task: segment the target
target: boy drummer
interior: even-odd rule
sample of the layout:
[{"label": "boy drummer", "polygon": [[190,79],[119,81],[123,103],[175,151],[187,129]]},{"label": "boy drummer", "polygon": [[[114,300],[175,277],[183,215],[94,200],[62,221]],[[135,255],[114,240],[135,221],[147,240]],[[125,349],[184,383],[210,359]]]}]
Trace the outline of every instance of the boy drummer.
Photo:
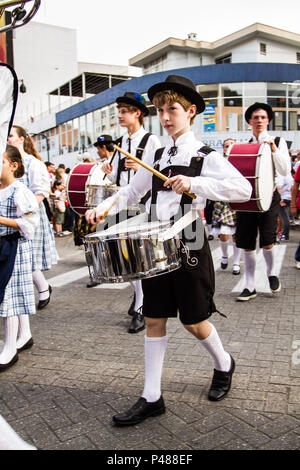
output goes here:
[{"label": "boy drummer", "polygon": [[[118,116],[121,127],[127,128],[127,132],[121,138],[117,140],[118,145],[123,149],[144,160],[149,153],[153,154],[157,148],[161,146],[159,139],[155,136],[147,133],[143,126],[145,117],[149,114],[148,109],[145,104],[144,99],[140,94],[133,92],[125,92],[125,94],[116,99],[118,110]],[[109,180],[119,186],[123,187],[130,183],[132,178],[139,168],[139,164],[126,158],[123,154],[119,153],[113,159],[112,165],[106,161],[102,167],[102,171],[107,174]],[[128,330],[129,333],[137,333],[145,328],[145,321],[142,312],[143,296],[141,280],[131,282],[134,292],[134,298],[128,312],[132,317]]]},{"label": "boy drummer", "polygon": [[[148,96],[157,109],[161,124],[169,135],[168,145],[149,157],[147,163],[170,178],[164,183],[146,169],[141,168],[127,187],[120,190],[119,207],[115,206],[120,211],[124,205],[138,201],[148,190],[152,188],[151,201],[147,202],[146,211],[156,215],[159,220],[168,220],[179,213],[181,209],[192,208],[203,209],[207,199],[231,201],[235,200],[244,201],[249,200],[251,193],[251,185],[229,162],[216,152],[206,147],[196,138],[189,128],[197,114],[203,112],[205,108],[204,101],[197,91],[193,82],[183,76],[169,75],[164,82],[158,83],[148,90]],[[191,333],[210,354],[215,366],[212,383],[208,395],[209,400],[215,401],[222,400],[230,390],[232,377],[235,367],[234,358],[224,349],[215,327],[207,320],[216,310],[213,298],[214,292],[214,269],[209,246],[205,234],[199,231],[199,236],[205,235],[204,243],[202,248],[197,247],[192,253],[196,262],[193,267],[192,259],[188,254],[183,255],[182,266],[174,271],[142,281],[144,295],[143,310],[146,321],[145,352],[145,381],[143,393],[137,403],[127,411],[112,417],[116,425],[131,425],[142,421],[148,417],[164,413],[165,407],[161,391],[161,378],[164,357],[167,345],[167,318],[176,317],[179,310],[179,317],[185,329]],[[93,210],[87,211],[86,216],[91,223],[101,222],[106,209],[112,204],[114,196]],[[195,193],[198,197],[193,200],[183,192]]]}]

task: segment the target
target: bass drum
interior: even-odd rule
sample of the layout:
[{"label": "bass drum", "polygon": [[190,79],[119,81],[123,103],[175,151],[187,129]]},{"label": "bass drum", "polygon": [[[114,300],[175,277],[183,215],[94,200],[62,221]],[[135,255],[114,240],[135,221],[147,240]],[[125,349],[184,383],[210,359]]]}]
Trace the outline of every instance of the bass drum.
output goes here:
[{"label": "bass drum", "polygon": [[232,146],[229,152],[228,161],[249,181],[252,186],[252,193],[249,201],[241,203],[230,203],[231,208],[237,211],[254,212],[263,212],[268,211],[271,205],[274,189],[275,174],[274,167],[270,145],[266,143],[250,143],[246,144],[236,144]]},{"label": "bass drum", "polygon": [[104,178],[105,174],[101,169],[102,164],[94,163],[80,163],[73,168],[68,179],[67,190],[67,195],[70,206],[74,212],[81,216],[90,208],[94,207],[113,194],[119,189],[114,185],[108,181],[106,184]]}]

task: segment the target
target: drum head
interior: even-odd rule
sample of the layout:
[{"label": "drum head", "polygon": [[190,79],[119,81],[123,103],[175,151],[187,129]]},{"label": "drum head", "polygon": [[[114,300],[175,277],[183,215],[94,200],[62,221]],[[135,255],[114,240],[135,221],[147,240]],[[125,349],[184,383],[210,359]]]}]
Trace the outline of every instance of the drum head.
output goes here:
[{"label": "drum head", "polygon": [[272,201],[274,186],[274,168],[270,144],[262,144],[260,150],[260,156],[257,160],[257,164],[258,168],[256,173],[258,177],[256,182],[257,186],[257,193],[260,199],[259,202],[260,208],[263,212],[269,210]]},{"label": "drum head", "polygon": [[100,231],[95,234],[100,240],[108,237],[112,238],[117,237],[125,238],[123,237],[134,238],[139,238],[146,237],[150,234],[156,234],[168,229],[173,224],[169,221],[153,221],[151,222],[145,222],[135,225],[130,225],[120,228],[116,227],[116,230],[112,227],[106,230]]},{"label": "drum head", "polygon": [[91,169],[90,173],[87,180],[87,186],[91,185],[100,186],[111,184],[110,180],[107,178],[103,179],[105,175],[105,173],[101,170],[102,164],[94,164],[94,165]]}]

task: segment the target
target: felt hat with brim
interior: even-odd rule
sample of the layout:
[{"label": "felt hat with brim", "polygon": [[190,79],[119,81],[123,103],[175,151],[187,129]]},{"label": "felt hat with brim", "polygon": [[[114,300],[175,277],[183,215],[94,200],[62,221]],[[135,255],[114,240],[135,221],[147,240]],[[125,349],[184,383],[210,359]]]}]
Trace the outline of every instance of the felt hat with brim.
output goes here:
[{"label": "felt hat with brim", "polygon": [[247,123],[249,123],[250,118],[251,120],[252,113],[258,109],[262,109],[266,111],[268,115],[269,121],[273,120],[274,114],[271,106],[265,103],[262,103],[256,102],[247,109],[245,113],[245,118]]},{"label": "felt hat with brim", "polygon": [[139,94],[135,92],[125,92],[125,94],[124,95],[117,98],[116,99],[116,103],[121,103],[128,104],[137,108],[141,110],[146,117],[149,113],[149,111],[145,104],[145,101],[143,97]]},{"label": "felt hat with brim", "polygon": [[98,137],[96,142],[92,145],[96,146],[94,147],[101,146],[104,144],[109,145],[113,143],[114,143],[112,137],[109,135],[102,135]]},{"label": "felt hat with brim", "polygon": [[166,77],[165,82],[160,82],[152,86],[148,91],[148,96],[151,102],[154,98],[155,94],[161,91],[169,90],[174,91],[182,95],[190,101],[191,103],[196,105],[197,110],[197,114],[202,113],[205,109],[205,103],[201,95],[197,91],[194,83],[189,79],[183,76],[175,75],[170,75]]}]

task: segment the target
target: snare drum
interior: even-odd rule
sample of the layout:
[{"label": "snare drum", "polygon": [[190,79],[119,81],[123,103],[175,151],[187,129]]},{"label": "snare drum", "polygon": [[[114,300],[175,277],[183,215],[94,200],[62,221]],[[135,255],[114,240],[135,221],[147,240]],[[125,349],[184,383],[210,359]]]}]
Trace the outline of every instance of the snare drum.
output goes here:
[{"label": "snare drum", "polygon": [[239,170],[242,175],[252,184],[252,193],[249,201],[241,203],[230,203],[231,208],[237,211],[254,212],[264,212],[270,209],[274,190],[274,167],[270,145],[266,143],[250,143],[246,144],[236,144],[231,147],[229,154],[228,161]]},{"label": "snare drum", "polygon": [[89,269],[91,279],[106,283],[111,283],[124,282],[148,278],[162,274],[177,269],[181,266],[181,260],[179,251],[180,241],[177,236],[167,240],[161,241],[159,235],[166,230],[171,227],[171,222],[145,222],[135,226],[128,226],[118,233],[113,233],[111,229],[108,234],[104,231],[87,235],[84,240],[86,259]]},{"label": "snare drum", "polygon": [[105,173],[101,169],[102,164],[92,163],[80,163],[73,168],[68,179],[67,194],[70,206],[77,214],[84,215],[87,209],[94,207],[101,203],[103,200],[112,195],[119,189],[116,185],[104,180]]}]

